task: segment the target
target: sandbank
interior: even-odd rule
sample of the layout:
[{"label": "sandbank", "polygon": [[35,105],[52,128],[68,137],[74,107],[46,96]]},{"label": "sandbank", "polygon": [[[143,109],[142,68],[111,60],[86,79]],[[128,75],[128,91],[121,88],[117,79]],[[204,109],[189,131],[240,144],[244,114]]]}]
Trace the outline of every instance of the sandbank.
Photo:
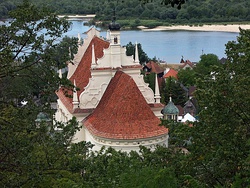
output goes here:
[{"label": "sandbank", "polygon": [[239,32],[239,28],[246,29],[250,29],[250,24],[245,24],[247,25],[241,24],[230,24],[226,25],[211,25],[193,26],[186,25],[172,26],[159,26],[155,28],[151,29],[147,29],[149,28],[143,26],[139,26],[138,28],[144,31],[156,31],[173,30],[179,30],[196,31],[216,31],[223,32]]}]

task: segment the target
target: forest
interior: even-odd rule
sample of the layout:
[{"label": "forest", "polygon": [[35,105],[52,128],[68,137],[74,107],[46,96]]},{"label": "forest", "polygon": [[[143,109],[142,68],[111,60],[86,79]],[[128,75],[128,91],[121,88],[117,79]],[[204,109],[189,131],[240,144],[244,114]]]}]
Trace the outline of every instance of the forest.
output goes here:
[{"label": "forest", "polygon": [[[111,21],[115,9],[117,19],[122,20],[126,24],[125,20],[129,22],[131,26],[140,24],[144,20],[150,23],[153,19],[152,27],[160,25],[177,24],[199,24],[208,23],[241,22],[245,22],[250,21],[250,2],[247,0],[205,0],[188,0],[180,7],[174,5],[173,8],[170,4],[164,5],[166,1],[158,0],[154,0],[148,1],[144,0],[100,0],[96,1],[88,0],[29,0],[37,6],[41,6],[45,5],[58,14],[96,14],[96,20],[107,21]],[[0,18],[8,17],[8,11],[13,9],[23,0],[0,0]]]}]

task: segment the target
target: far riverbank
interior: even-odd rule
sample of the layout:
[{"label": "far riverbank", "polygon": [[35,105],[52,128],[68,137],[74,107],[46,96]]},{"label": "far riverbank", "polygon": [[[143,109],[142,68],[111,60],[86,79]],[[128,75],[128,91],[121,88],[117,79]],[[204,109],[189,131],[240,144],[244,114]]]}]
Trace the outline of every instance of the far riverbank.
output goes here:
[{"label": "far riverbank", "polygon": [[239,28],[246,29],[250,29],[250,24],[230,24],[226,25],[211,25],[193,26],[186,25],[172,26],[159,26],[155,28],[150,29],[146,27],[142,26],[139,26],[138,28],[144,31],[156,31],[173,30],[178,30],[195,31],[207,31],[224,32],[239,32]]}]

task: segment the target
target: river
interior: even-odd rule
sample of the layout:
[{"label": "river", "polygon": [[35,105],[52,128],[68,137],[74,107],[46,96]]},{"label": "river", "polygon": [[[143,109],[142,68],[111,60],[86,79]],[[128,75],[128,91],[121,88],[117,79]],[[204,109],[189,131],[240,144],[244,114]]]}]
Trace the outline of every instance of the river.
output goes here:
[{"label": "river", "polygon": [[[124,45],[128,44],[130,42],[134,43],[136,42],[141,44],[144,51],[151,59],[155,57],[168,63],[179,63],[183,55],[184,60],[189,60],[193,62],[198,62],[200,59],[200,55],[212,53],[217,55],[219,59],[226,57],[225,52],[225,44],[229,41],[236,40],[238,33],[226,32],[212,32],[190,31],[153,31],[131,30],[121,30],[121,44]],[[80,33],[82,38],[86,38],[86,34],[84,34],[90,27],[83,25],[84,21],[72,21],[72,26],[70,30],[66,35],[71,36],[77,37],[78,33]],[[106,31],[101,29],[101,36],[106,37]]]}]

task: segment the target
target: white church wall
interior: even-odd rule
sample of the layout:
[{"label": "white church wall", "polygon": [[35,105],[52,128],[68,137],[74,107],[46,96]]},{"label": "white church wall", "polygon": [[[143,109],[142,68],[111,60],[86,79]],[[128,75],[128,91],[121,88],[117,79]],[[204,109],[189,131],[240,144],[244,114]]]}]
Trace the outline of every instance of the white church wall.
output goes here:
[{"label": "white church wall", "polygon": [[111,75],[110,70],[108,74],[106,71],[94,71],[93,69],[91,76],[92,76],[89,80],[89,82],[85,89],[80,95],[79,100],[80,98],[80,108],[85,109],[96,108],[99,102],[109,83],[111,78],[112,78],[112,73]]},{"label": "white church wall", "polygon": [[95,136],[94,136],[85,128],[84,127],[85,133],[85,137],[87,142],[92,142],[90,143],[94,144],[93,151],[99,151],[104,145],[106,148],[111,147],[118,151],[122,151],[127,152],[134,151],[139,152],[140,148],[138,147],[143,146],[153,149],[158,145],[160,145],[168,147],[168,135],[162,135],[157,137],[144,139],[120,140],[122,139],[106,139]]},{"label": "white church wall", "polygon": [[[55,114],[55,120],[60,122],[65,123],[69,121],[69,120],[73,118],[73,114],[71,114],[61,101],[62,100],[58,99],[57,102],[58,103],[57,110]],[[74,136],[73,141],[75,143],[82,141],[84,141],[86,139],[85,136],[85,130],[81,128],[79,131],[78,130]],[[74,114],[74,116],[79,124],[80,125],[82,125],[82,120],[90,113],[83,113],[79,114]]]}]

